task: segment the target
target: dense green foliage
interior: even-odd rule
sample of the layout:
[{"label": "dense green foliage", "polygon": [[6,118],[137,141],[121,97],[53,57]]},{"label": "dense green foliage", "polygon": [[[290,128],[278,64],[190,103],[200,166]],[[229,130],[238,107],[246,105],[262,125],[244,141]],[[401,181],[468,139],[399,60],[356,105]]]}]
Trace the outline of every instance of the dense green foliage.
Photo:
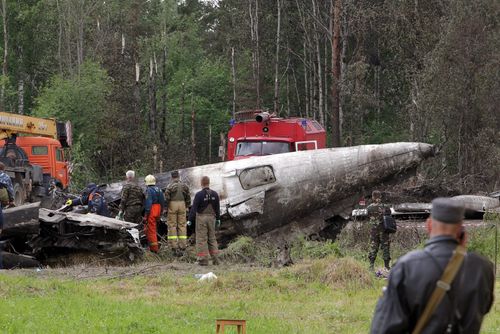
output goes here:
[{"label": "dense green foliage", "polygon": [[[332,131],[332,25],[340,24],[341,79],[340,83],[341,141],[344,145],[410,140],[430,142],[437,145],[443,153],[426,172],[430,176],[454,183],[464,191],[496,189],[500,183],[500,127],[499,92],[500,6],[496,0],[469,1],[465,0],[341,0],[341,20],[331,23],[331,6],[336,1],[190,0],[119,0],[30,0],[26,1],[4,0],[5,7],[1,12],[7,35],[0,30],[0,51],[5,51],[0,78],[0,107],[11,111],[55,117],[73,121],[75,136],[72,158],[77,184],[93,178],[107,181],[122,177],[124,169],[134,168],[144,173],[217,161],[220,134],[227,132],[233,109],[266,108],[282,116],[305,116],[315,118]],[[156,163],[152,157],[157,147]]]}]

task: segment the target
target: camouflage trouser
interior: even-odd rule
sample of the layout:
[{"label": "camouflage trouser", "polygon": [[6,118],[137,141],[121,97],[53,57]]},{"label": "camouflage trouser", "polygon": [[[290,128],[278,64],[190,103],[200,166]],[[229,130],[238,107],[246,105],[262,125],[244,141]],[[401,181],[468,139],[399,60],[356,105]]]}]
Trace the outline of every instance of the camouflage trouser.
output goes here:
[{"label": "camouflage trouser", "polygon": [[210,214],[196,214],[196,251],[199,262],[208,262],[209,255],[213,258],[217,257],[218,251],[218,246],[217,241],[215,235],[215,219],[214,215]]},{"label": "camouflage trouser", "polygon": [[383,257],[384,261],[390,261],[391,257],[390,256],[390,234],[384,232],[383,224],[378,224],[373,226],[372,227],[370,233],[370,251],[368,256],[371,263],[374,263],[380,246],[381,250],[382,248],[383,253]]},{"label": "camouflage trouser", "polygon": [[137,223],[137,224],[141,222],[142,218],[142,213],[143,209],[142,205],[135,205],[126,208],[124,214],[124,219],[126,222]]}]

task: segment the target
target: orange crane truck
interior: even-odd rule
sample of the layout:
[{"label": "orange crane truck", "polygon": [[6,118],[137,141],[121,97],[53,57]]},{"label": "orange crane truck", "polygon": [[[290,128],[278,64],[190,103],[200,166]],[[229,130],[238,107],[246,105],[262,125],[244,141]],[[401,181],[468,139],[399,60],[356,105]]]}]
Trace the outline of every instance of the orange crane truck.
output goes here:
[{"label": "orange crane truck", "polygon": [[70,178],[68,164],[65,158],[63,149],[71,146],[71,123],[65,123],[54,120],[4,112],[0,112],[0,161],[6,166],[5,170],[12,180],[14,191],[14,202],[16,206],[20,205],[26,202],[36,202],[48,195],[49,188],[54,185],[64,189],[68,186]]}]

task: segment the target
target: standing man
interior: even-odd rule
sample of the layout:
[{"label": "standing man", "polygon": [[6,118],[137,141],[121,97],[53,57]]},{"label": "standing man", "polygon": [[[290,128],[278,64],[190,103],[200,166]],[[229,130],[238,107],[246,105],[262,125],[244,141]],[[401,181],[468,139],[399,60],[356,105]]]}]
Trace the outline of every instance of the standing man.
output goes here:
[{"label": "standing man", "polygon": [[5,166],[6,165],[1,162],[0,163],[0,201],[1,207],[11,206],[14,205],[14,191],[12,183],[10,176],[6,173],[5,172]]},{"label": "standing man", "polygon": [[[5,165],[0,161],[0,237],[3,229],[3,206],[14,205],[14,192],[12,182],[10,176],[5,173]],[[2,250],[3,245],[0,243],[0,269],[4,268],[3,267]]]},{"label": "standing man", "polygon": [[178,171],[173,171],[171,174],[172,180],[165,190],[165,197],[168,208],[167,224],[168,226],[168,243],[170,248],[175,252],[184,251],[187,245],[186,210],[191,204],[191,199],[188,186],[180,180]]},{"label": "standing man", "polygon": [[164,209],[165,205],[165,201],[163,193],[156,185],[156,178],[152,175],[147,175],[145,178],[145,183],[147,187],[146,191],[145,210],[145,215],[143,218],[145,232],[149,245],[149,250],[155,253],[158,253],[159,249],[157,237],[157,224]]},{"label": "standing man", "polygon": [[[431,217],[427,221],[427,227],[430,238],[427,242],[424,249],[411,252],[400,258],[390,273],[388,284],[376,307],[371,327],[371,334],[388,333],[414,333],[417,322],[421,322],[423,329],[419,333],[463,333],[472,334],[479,333],[483,318],[489,311],[492,305],[494,289],[494,277],[493,264],[484,257],[471,253],[466,253],[464,248],[458,245],[465,246],[465,234],[463,228],[464,208],[462,204],[449,198],[437,198],[432,203]],[[440,302],[430,299],[435,290],[445,294]],[[453,267],[459,271],[452,279],[445,279],[442,272],[450,273]],[[421,317],[428,304],[435,307],[429,317]],[[463,262],[450,262],[451,258],[455,259],[463,255]]]},{"label": "standing man", "polygon": [[197,264],[204,266],[208,265],[209,254],[212,258],[212,261],[214,265],[220,264],[217,258],[218,250],[217,241],[215,235],[215,226],[220,227],[220,204],[219,195],[214,191],[209,188],[210,180],[208,176],[203,176],[201,182],[202,190],[196,193],[189,215],[188,225],[191,225],[191,222],[196,222],[195,230],[196,236],[196,249],[198,261]]},{"label": "standing man", "polygon": [[135,178],[135,173],[132,169],[126,172],[126,181],[127,183],[123,186],[121,194],[120,210],[117,218],[128,222],[135,223],[140,223],[144,204],[144,194],[142,189],[138,185]]},{"label": "standing man", "polygon": [[376,190],[372,192],[372,203],[367,207],[367,211],[371,228],[370,233],[370,249],[368,257],[370,262],[370,270],[374,271],[374,266],[379,247],[382,249],[385,268],[389,270],[390,268],[390,234],[384,231],[383,216],[386,208],[382,201],[381,191]]}]

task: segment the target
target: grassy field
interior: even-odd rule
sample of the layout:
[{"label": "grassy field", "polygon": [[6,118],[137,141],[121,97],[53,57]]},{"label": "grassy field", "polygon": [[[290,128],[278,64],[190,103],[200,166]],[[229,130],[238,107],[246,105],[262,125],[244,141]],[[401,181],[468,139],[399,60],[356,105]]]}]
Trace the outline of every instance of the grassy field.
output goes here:
[{"label": "grassy field", "polygon": [[[70,273],[54,270],[9,272],[0,274],[0,332],[5,333],[214,333],[216,318],[241,318],[247,320],[248,333],[367,333],[374,307],[385,281],[373,278],[362,264],[352,258],[330,259],[304,261],[288,269],[274,269],[258,268],[240,265],[211,268],[219,277],[217,281],[200,283],[192,276],[201,269],[189,264],[179,264],[172,266],[133,267],[121,272],[109,272],[103,268],[94,269],[97,274],[74,270]],[[500,333],[500,303],[497,302],[483,325],[483,333]],[[496,282],[497,296],[500,289],[500,282]]]}]

